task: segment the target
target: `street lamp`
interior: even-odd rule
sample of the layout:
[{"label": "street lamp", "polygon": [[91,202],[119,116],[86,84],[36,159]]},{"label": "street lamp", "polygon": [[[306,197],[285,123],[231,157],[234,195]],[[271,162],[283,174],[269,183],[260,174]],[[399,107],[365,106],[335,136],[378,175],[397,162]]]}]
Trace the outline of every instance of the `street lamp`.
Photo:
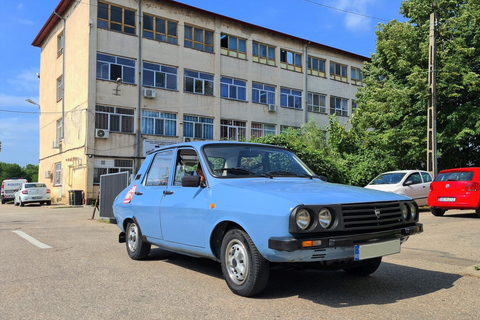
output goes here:
[{"label": "street lamp", "polygon": [[31,104],[38,106],[40,109],[40,105],[34,101],[30,99],[26,98],[28,99],[25,99],[25,101]]}]

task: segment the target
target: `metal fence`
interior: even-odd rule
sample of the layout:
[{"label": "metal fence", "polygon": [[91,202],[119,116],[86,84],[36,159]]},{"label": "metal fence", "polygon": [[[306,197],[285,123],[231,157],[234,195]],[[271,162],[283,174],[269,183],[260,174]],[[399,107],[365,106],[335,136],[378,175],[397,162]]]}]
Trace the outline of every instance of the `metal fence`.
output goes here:
[{"label": "metal fence", "polygon": [[129,172],[119,172],[121,173],[106,174],[100,176],[100,183],[99,206],[99,218],[114,218],[112,206],[115,199],[120,192],[125,189],[128,185]]}]

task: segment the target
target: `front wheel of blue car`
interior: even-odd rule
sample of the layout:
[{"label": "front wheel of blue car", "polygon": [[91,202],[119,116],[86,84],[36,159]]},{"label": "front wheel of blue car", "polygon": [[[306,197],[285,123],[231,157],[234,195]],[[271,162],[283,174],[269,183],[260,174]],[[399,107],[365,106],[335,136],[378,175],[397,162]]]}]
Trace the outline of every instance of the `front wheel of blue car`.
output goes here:
[{"label": "front wheel of blue car", "polygon": [[344,271],[349,274],[357,276],[367,276],[375,272],[379,267],[381,263],[382,259],[382,257],[376,257],[378,258],[374,258],[362,261],[352,263],[354,264],[348,268],[344,268]]},{"label": "front wheel of blue car", "polygon": [[237,229],[232,229],[227,232],[223,238],[221,250],[221,262],[222,272],[228,286],[233,293],[247,297],[255,295],[263,291],[267,284],[269,273],[269,264],[259,252],[251,239],[245,231]]},{"label": "front wheel of blue car", "polygon": [[128,223],[126,230],[126,245],[127,251],[131,259],[136,260],[140,260],[145,259],[148,255],[150,251],[151,245],[143,241],[141,232],[136,222],[132,221]]}]

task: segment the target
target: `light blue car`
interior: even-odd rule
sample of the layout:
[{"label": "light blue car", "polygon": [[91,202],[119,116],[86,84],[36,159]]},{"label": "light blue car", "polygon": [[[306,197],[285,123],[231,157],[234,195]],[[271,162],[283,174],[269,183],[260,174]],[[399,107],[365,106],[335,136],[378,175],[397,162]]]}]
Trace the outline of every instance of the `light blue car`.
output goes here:
[{"label": "light blue car", "polygon": [[396,194],[325,182],[304,164],[295,154],[283,148],[267,145],[236,142],[195,142],[167,146],[156,150],[148,156],[132,182],[116,199],[113,206],[115,218],[120,229],[119,242],[126,242],[127,253],[134,260],[147,258],[152,244],[166,250],[188,255],[209,258],[219,261],[228,286],[235,293],[242,296],[252,296],[261,292],[267,285],[270,266],[276,264],[293,264],[322,269],[342,269],[351,274],[364,276],[373,273],[380,265],[382,256],[399,253],[402,244],[410,236],[424,231],[422,224],[418,223],[419,213],[416,203],[410,198]]}]

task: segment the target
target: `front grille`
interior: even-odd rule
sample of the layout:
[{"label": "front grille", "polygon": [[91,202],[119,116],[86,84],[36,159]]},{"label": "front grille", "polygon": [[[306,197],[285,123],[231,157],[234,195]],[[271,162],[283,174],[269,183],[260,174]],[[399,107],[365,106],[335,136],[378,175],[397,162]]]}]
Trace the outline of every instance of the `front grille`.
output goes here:
[{"label": "front grille", "polygon": [[[400,202],[383,202],[381,203],[371,203],[349,204],[341,205],[344,227],[346,231],[371,230],[380,230],[393,227],[400,226],[403,224],[402,214],[400,208]],[[376,212],[379,213],[377,217]]]}]

